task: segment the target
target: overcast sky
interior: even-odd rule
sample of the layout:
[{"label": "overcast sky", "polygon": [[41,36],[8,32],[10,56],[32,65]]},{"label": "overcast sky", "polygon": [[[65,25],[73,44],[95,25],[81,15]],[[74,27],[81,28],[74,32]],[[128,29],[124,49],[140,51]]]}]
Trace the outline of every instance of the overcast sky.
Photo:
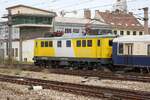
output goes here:
[{"label": "overcast sky", "polygon": [[[92,10],[93,14],[94,12],[94,10],[98,10],[102,11],[109,10],[113,10],[113,5],[115,4],[116,0],[0,0],[0,15],[2,18],[2,15],[7,13],[7,10],[6,12],[5,8],[19,4],[22,4],[27,5],[44,9],[49,10],[55,11],[55,12],[59,13],[61,10],[70,11],[76,10],[78,12],[77,15],[71,14],[67,14],[66,17],[68,16],[71,17],[82,17],[83,11],[84,8],[88,8]],[[128,0],[128,10],[133,12],[139,16],[143,17],[142,13],[144,12],[137,9],[145,7],[150,7],[150,0]],[[150,13],[150,8],[149,11]]]}]

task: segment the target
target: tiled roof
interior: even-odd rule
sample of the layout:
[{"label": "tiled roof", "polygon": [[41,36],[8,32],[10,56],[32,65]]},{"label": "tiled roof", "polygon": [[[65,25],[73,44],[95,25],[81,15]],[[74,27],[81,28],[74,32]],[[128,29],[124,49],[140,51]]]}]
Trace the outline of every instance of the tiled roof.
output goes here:
[{"label": "tiled roof", "polygon": [[116,26],[116,28],[120,28],[125,29],[125,28],[138,30],[140,30],[138,29],[143,30],[143,26],[141,24],[132,14],[121,13],[117,12],[99,12],[100,15],[104,21],[106,23],[110,25],[115,28]]}]

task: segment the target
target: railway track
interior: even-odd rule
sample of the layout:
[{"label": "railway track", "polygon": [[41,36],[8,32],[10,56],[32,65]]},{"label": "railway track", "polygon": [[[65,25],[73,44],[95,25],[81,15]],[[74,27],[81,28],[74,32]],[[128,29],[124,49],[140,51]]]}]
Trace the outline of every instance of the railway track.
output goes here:
[{"label": "railway track", "polygon": [[[111,73],[107,73],[97,70],[98,71],[89,70],[83,71],[85,70],[75,70],[63,69],[57,68],[59,69],[51,69],[53,68],[49,69],[45,69],[48,70],[50,74],[51,73],[60,74],[68,75],[81,76],[86,78],[91,77],[98,77],[100,79],[105,79],[118,80],[129,81],[144,82],[149,82],[150,84],[150,75],[146,75],[134,74],[121,74]],[[26,65],[24,66],[22,66],[21,69],[26,71],[30,71],[41,72],[42,70],[46,70],[42,68],[37,68],[36,66],[30,65],[31,66]],[[17,67],[11,67],[15,69]],[[26,67],[27,66],[29,67]]]},{"label": "railway track", "polygon": [[150,82],[150,76],[148,75],[144,75],[130,74],[120,74],[110,73],[106,73],[99,71],[90,71],[76,70],[61,69],[50,69],[50,73],[60,74],[69,75],[81,76],[88,77],[99,77],[101,79],[107,79],[116,80],[131,81],[146,82]]},{"label": "railway track", "polygon": [[12,76],[4,75],[0,74],[0,81],[5,82],[16,83],[14,84],[28,85],[32,86],[32,85],[36,86],[38,85],[43,86],[44,89],[51,89],[66,92],[81,95],[97,97],[102,98],[106,98],[112,100],[143,100],[150,100],[150,93],[148,92],[131,90],[127,90],[111,88],[102,87],[92,86],[76,84],[60,82],[56,81],[52,81],[46,80],[36,79],[21,77]]}]

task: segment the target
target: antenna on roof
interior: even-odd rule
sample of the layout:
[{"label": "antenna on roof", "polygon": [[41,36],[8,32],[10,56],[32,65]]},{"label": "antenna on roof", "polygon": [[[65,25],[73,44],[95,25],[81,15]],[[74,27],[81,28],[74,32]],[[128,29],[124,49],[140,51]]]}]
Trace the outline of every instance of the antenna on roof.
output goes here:
[{"label": "antenna on roof", "polygon": [[63,18],[67,13],[72,13],[76,15],[77,13],[77,11],[75,10],[68,12],[70,11],[66,11],[62,10],[61,12],[60,10],[60,14]]}]

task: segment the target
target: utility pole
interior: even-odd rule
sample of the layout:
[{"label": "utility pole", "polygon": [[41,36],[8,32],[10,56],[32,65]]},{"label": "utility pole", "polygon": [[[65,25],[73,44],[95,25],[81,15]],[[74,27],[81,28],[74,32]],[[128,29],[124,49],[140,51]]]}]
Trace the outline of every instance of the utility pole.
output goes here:
[{"label": "utility pole", "polygon": [[144,12],[144,33],[145,35],[149,34],[148,29],[148,22],[149,18],[148,15],[148,7],[144,7],[146,8],[143,8]]},{"label": "utility pole", "polygon": [[8,38],[8,46],[9,44],[8,49],[8,58],[9,64],[12,64],[12,17],[11,10],[8,10],[8,26],[9,30],[8,28],[9,33]]}]

